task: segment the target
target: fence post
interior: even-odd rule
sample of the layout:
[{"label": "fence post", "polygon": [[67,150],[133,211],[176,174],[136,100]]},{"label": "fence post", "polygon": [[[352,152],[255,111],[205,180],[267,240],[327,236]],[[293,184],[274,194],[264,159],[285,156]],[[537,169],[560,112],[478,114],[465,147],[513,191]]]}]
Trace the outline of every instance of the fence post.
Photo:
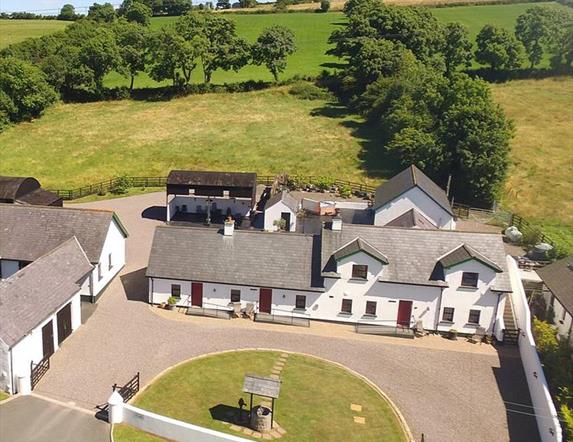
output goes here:
[{"label": "fence post", "polygon": [[118,424],[123,422],[123,412],[124,402],[122,397],[117,391],[113,391],[111,395],[108,400],[109,409],[108,418],[108,422],[111,424]]}]

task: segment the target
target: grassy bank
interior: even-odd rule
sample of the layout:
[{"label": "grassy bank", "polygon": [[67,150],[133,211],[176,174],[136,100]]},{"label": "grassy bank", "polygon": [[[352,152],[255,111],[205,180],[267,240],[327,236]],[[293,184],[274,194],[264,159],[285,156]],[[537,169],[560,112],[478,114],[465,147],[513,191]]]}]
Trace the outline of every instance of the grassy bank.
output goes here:
[{"label": "grassy bank", "polygon": [[68,22],[53,20],[0,20],[0,50],[10,44],[16,43],[25,40],[26,38],[37,37],[64,29],[70,22]]}]

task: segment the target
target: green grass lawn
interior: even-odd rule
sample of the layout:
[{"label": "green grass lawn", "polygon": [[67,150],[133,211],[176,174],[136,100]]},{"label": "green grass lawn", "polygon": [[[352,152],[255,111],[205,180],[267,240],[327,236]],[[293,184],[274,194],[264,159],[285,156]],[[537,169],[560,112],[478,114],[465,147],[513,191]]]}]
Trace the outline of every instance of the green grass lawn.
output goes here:
[{"label": "green grass lawn", "polygon": [[121,442],[159,442],[168,440],[155,435],[153,435],[138,429],[125,424],[120,424],[118,425],[114,425],[113,435],[114,437],[114,441]]},{"label": "green grass lawn", "polygon": [[[291,353],[287,360],[281,375],[282,384],[277,406],[276,422],[288,432],[280,440],[285,442],[294,441],[403,441],[407,440],[397,418],[387,401],[376,391],[366,383],[340,367],[317,359]],[[221,406],[236,407],[241,396],[248,402],[248,395],[241,392],[245,373],[252,373],[269,376],[273,366],[278,360],[280,353],[267,351],[239,351],[201,358],[182,365],[166,373],[135,399],[135,406],[198,425],[233,434],[239,435],[218,419],[226,414]],[[363,416],[366,420],[365,424],[354,423],[353,416]],[[362,405],[362,412],[355,412],[350,409],[352,403]],[[256,398],[256,405],[260,398]]]},{"label": "green grass lawn", "polygon": [[0,402],[10,397],[11,396],[7,393],[3,391],[0,391]]},{"label": "green grass lawn", "polygon": [[[325,108],[326,102],[302,100],[289,94],[286,87],[249,93],[195,95],[163,102],[151,102],[130,100],[81,104],[59,104],[49,109],[41,119],[12,126],[0,135],[0,144],[3,150],[0,170],[3,175],[29,175],[37,177],[46,188],[67,188],[88,184],[124,174],[134,176],[166,176],[172,168],[204,170],[254,171],[262,175],[286,172],[308,175],[325,175],[370,183],[363,162],[368,161],[369,168],[382,169],[388,166],[381,157],[364,158],[362,142],[368,147],[367,133],[353,136],[353,127],[360,127],[359,118],[337,115],[338,109]],[[332,112],[333,116],[314,115],[316,110],[320,113]]]},{"label": "green grass lawn", "polygon": [[37,37],[64,29],[69,23],[68,22],[53,20],[0,20],[0,50],[10,44],[19,42],[26,39],[26,38]]}]

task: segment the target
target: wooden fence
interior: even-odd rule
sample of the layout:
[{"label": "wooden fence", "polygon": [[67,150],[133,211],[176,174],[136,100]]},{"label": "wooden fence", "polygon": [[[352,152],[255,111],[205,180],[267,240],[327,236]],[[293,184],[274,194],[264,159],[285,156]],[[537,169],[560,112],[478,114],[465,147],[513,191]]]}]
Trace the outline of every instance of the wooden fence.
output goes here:
[{"label": "wooden fence", "polygon": [[505,226],[515,226],[524,236],[524,243],[529,244],[533,244],[543,242],[547,243],[555,247],[556,243],[538,227],[521,216],[514,213],[502,210],[494,210],[475,208],[466,205],[454,204],[453,209],[454,213],[458,218],[496,225]]},{"label": "wooden fence", "polygon": [[[166,187],[167,177],[131,177],[118,177],[96,183],[73,189],[66,189],[50,190],[65,200],[74,200],[88,196],[97,194],[104,195],[109,192],[113,192],[122,188],[133,188]],[[365,184],[343,180],[334,179],[330,182],[339,187],[344,186],[348,188],[354,193],[358,192],[368,194],[374,193],[376,188]],[[257,184],[268,186],[272,186],[276,178],[276,175],[257,175]],[[296,176],[297,180],[309,183],[315,182],[322,178],[317,176]]]}]

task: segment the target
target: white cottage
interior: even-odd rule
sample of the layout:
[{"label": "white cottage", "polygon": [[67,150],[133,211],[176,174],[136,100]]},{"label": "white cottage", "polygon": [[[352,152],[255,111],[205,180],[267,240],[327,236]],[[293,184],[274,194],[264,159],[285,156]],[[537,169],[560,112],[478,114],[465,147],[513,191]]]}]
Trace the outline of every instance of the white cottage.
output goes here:
[{"label": "white cottage", "polygon": [[299,204],[297,200],[286,191],[280,191],[268,199],[264,208],[264,231],[277,231],[281,228],[279,223],[284,223],[284,230],[290,232],[295,232],[296,230],[297,213]]},{"label": "white cottage", "polygon": [[52,250],[75,235],[93,267],[88,283],[82,290],[82,299],[95,302],[106,287],[125,265],[125,240],[128,234],[116,214],[110,211],[52,207],[0,204],[0,279],[5,279]]},{"label": "white cottage", "polygon": [[0,281],[0,389],[13,394],[18,392],[18,378],[22,377],[29,383],[32,369],[38,364],[50,357],[81,324],[80,292],[87,284],[93,267],[90,263],[76,238],[72,237],[8,278]]},{"label": "white cottage", "polygon": [[374,225],[412,228],[431,229],[435,228],[450,230],[455,229],[455,221],[453,212],[446,193],[417,167],[412,165],[378,187],[376,191],[373,207],[374,213]]},{"label": "white cottage", "polygon": [[[420,321],[425,329],[445,332],[455,328],[459,333],[472,334],[481,326],[489,333],[495,333],[502,321],[505,298],[510,289],[505,263],[504,245],[500,235],[439,230],[406,229],[363,225],[342,225],[340,218],[335,218],[330,226],[323,228],[320,235],[280,235],[251,231],[236,231],[228,235],[210,229],[162,227],[156,229],[147,275],[149,279],[149,301],[155,304],[166,302],[170,296],[175,296],[181,305],[224,309],[234,302],[254,302],[257,311],[280,316],[304,315],[310,319],[412,328]],[[192,253],[199,248],[202,253]]]},{"label": "white cottage", "polygon": [[553,310],[554,323],[558,330],[560,338],[566,340],[573,346],[573,254],[542,268],[536,271],[542,279],[544,284],[544,295],[548,309]]}]

